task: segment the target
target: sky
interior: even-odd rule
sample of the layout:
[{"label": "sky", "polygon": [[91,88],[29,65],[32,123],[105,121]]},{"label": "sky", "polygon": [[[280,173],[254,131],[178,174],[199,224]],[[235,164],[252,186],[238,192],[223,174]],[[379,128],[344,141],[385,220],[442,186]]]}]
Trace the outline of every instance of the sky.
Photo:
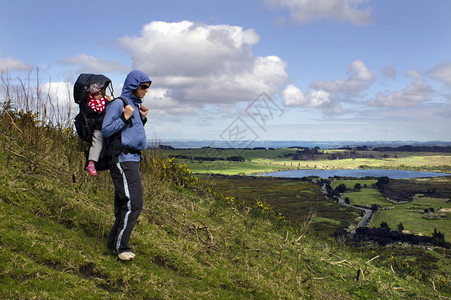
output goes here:
[{"label": "sky", "polygon": [[[72,104],[71,88],[80,73],[103,74],[112,79],[115,96],[119,96],[125,76],[132,70],[142,70],[152,79],[152,85],[143,102],[150,110],[146,127],[147,137],[155,141],[176,140],[216,140],[240,142],[251,145],[253,141],[275,140],[332,141],[451,141],[451,0],[230,0],[226,1],[198,0],[185,1],[179,0],[78,1],[52,0],[31,1],[17,0],[0,0],[0,72],[14,84],[18,78],[29,80],[51,96],[52,101]],[[3,83],[0,94],[4,100],[5,88]]]}]

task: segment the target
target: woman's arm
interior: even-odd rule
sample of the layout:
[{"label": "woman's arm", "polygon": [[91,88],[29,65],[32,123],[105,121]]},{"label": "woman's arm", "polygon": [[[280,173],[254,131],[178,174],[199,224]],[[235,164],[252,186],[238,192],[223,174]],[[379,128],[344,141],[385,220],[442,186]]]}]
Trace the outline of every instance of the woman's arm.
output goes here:
[{"label": "woman's arm", "polygon": [[103,121],[102,128],[102,134],[107,138],[122,130],[129,122],[129,118],[124,115],[123,110],[124,110],[122,101],[117,101],[115,100],[108,105],[106,109],[105,114]]}]

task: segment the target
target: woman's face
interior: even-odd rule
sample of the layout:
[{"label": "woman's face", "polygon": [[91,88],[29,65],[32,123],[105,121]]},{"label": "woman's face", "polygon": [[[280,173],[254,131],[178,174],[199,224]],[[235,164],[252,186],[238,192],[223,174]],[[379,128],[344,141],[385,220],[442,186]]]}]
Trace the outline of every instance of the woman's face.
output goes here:
[{"label": "woman's face", "polygon": [[134,95],[137,97],[143,99],[146,94],[147,93],[150,86],[150,82],[144,82],[146,83],[141,83],[137,90],[135,90]]}]

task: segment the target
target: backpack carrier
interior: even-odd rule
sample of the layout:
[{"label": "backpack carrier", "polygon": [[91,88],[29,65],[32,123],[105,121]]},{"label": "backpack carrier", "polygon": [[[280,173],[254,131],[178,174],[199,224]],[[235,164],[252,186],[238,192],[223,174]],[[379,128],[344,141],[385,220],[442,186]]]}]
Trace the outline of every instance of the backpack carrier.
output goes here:
[{"label": "backpack carrier", "polygon": [[[79,106],[79,112],[75,118],[74,122],[77,133],[82,141],[86,141],[87,149],[84,153],[86,158],[85,169],[88,163],[89,150],[91,146],[92,139],[92,135],[95,129],[101,130],[103,116],[94,111],[87,103],[87,97],[94,89],[107,88],[111,82],[109,78],[103,75],[93,74],[81,74],[76,81],[74,88],[74,100]],[[99,171],[107,170],[118,161],[118,157],[121,151],[121,132],[119,132],[110,137],[103,139],[103,145],[98,162],[95,163],[96,170]],[[120,97],[114,99],[110,102],[107,101],[106,105],[109,105],[113,100],[122,99],[124,108],[128,103],[124,98]],[[113,90],[110,88],[111,94]]]}]

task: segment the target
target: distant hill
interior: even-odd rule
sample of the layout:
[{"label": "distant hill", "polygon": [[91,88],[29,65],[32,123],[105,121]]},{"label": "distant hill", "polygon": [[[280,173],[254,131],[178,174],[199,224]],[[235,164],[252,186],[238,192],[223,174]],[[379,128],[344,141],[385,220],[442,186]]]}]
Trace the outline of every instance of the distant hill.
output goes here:
[{"label": "distant hill", "polygon": [[160,145],[170,146],[174,148],[179,148],[183,149],[190,148],[212,147],[217,148],[240,148],[244,147],[249,148],[274,148],[301,147],[313,148],[318,147],[322,149],[328,149],[346,147],[366,146],[371,147],[395,147],[407,145],[412,146],[451,146],[451,141],[430,141],[426,142],[414,141],[302,141],[298,140],[286,141],[259,140],[247,143],[218,140],[163,140],[165,139],[159,141],[149,140],[147,144],[151,147],[157,147]]}]

